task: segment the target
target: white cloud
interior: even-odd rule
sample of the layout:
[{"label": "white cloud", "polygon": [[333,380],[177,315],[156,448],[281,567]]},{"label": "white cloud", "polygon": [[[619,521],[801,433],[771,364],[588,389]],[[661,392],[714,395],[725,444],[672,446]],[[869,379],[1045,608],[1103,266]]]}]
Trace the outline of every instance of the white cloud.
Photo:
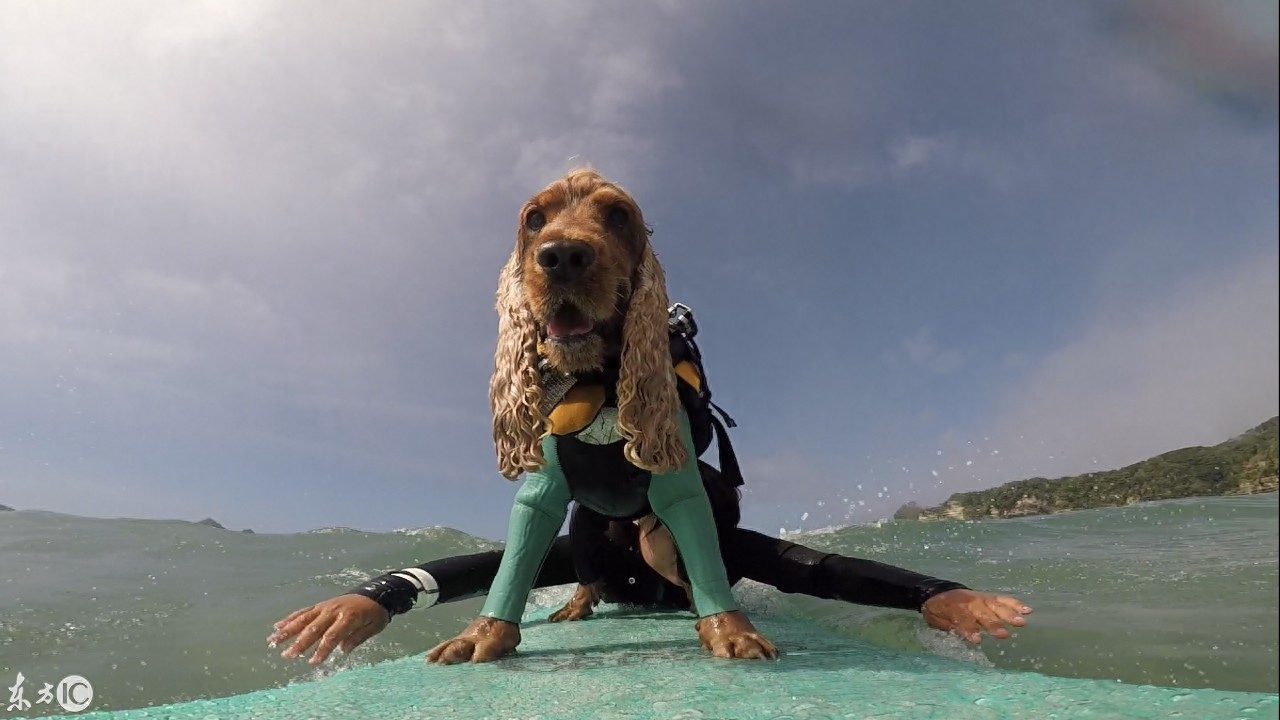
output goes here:
[{"label": "white cloud", "polygon": [[1017,169],[1011,158],[997,147],[974,138],[962,138],[954,134],[938,135],[913,135],[892,138],[887,147],[888,160],[883,174],[890,177],[902,178],[921,173],[955,173],[982,181],[999,190],[1009,189],[1017,176]]},{"label": "white cloud", "polygon": [[981,431],[948,434],[944,463],[959,464],[968,475],[966,490],[1030,476],[1054,477],[1097,469],[1112,469],[1177,447],[1220,442],[1277,413],[1280,391],[1280,286],[1277,279],[1278,257],[1273,249],[1227,271],[1168,287],[1163,296],[1140,308],[1102,307],[1077,339],[1038,361],[1003,392],[996,419]]},{"label": "white cloud", "polygon": [[962,138],[953,133],[938,135],[916,134],[890,136],[882,149],[862,145],[864,141],[853,138],[838,152],[809,153],[800,150],[786,161],[785,166],[793,182],[801,186],[819,186],[826,185],[851,188],[929,175],[952,174],[975,179],[997,190],[1008,190],[1018,176],[1018,168],[1011,157],[997,147],[974,138]]},{"label": "white cloud", "polygon": [[[635,13],[571,2],[552,2],[535,13],[511,13],[496,4],[386,3],[373,13],[360,3],[329,3],[301,12],[286,2],[7,3],[0,6],[0,313],[0,348],[33,372],[69,355],[110,383],[127,367],[142,379],[148,370],[196,372],[226,382],[332,401],[345,372],[377,383],[406,331],[444,334],[458,319],[416,309],[447,306],[462,291],[475,317],[488,317],[496,270],[509,247],[513,213],[525,195],[569,167],[571,157],[642,184],[651,146],[633,111],[681,82],[657,38],[687,8]],[[627,25],[628,41],[596,30],[614,23]],[[370,404],[370,398],[354,390],[348,402]]]},{"label": "white cloud", "polygon": [[948,152],[951,144],[938,137],[916,136],[905,136],[892,142],[889,149],[894,169],[901,171],[907,171],[927,165],[936,160],[942,154]]},{"label": "white cloud", "polygon": [[[901,353],[911,365],[935,374],[950,374],[962,367],[964,360],[963,354],[958,349],[942,349],[935,340],[932,328],[924,327],[901,342]],[[897,359],[891,357],[891,363]]]}]

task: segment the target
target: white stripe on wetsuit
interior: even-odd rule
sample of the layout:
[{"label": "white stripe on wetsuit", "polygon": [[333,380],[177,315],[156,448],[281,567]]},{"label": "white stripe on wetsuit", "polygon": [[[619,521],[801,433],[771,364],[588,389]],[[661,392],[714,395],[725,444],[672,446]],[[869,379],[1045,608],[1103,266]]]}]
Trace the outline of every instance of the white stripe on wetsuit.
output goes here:
[{"label": "white stripe on wetsuit", "polygon": [[439,595],[439,588],[435,578],[423,569],[416,567],[412,567],[396,571],[390,574],[407,580],[413,584],[420,594],[425,594],[426,598],[422,607],[430,607],[438,601]]}]

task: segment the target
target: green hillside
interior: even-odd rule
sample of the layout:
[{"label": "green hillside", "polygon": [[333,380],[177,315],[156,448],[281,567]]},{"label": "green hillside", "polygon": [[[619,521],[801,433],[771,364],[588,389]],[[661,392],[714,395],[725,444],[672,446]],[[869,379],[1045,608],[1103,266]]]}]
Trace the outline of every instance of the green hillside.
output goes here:
[{"label": "green hillside", "polygon": [[[987,490],[954,494],[940,506],[922,509],[918,514],[919,520],[1001,518],[1044,514],[1072,510],[1118,506],[1145,501],[1201,496],[1268,492],[1277,490],[1277,418],[1273,417],[1242,435],[1211,447],[1189,447],[1165,453],[1120,469],[1052,479],[1036,478],[1012,482]],[[904,517],[914,514],[900,511]]]}]

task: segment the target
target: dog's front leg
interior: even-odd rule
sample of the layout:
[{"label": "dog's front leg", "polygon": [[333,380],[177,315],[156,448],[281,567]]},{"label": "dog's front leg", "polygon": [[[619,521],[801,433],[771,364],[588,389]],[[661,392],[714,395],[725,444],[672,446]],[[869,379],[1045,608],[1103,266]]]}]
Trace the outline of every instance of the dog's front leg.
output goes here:
[{"label": "dog's front leg", "polygon": [[570,496],[567,482],[557,463],[554,448],[544,444],[544,454],[549,460],[542,470],[529,473],[515,499],[510,518],[507,542],[499,568],[481,613],[461,634],[436,646],[427,654],[426,661],[444,664],[491,661],[513,651],[520,642],[519,623],[539,569],[566,517]]},{"label": "dog's front leg", "polygon": [[696,627],[703,646],[719,657],[752,658],[775,658],[777,653],[776,647],[759,633],[738,607],[732,595],[718,542],[715,521],[701,479],[686,417],[682,414],[682,434],[689,460],[677,471],[651,477],[649,498],[652,509],[667,527],[684,562],[692,590],[692,603],[700,618]]},{"label": "dog's front leg", "polygon": [[588,584],[579,583],[576,587],[573,595],[562,608],[552,613],[548,618],[549,622],[571,621],[584,619],[592,615],[594,606],[599,603],[601,598],[600,587],[604,582],[599,582]]}]

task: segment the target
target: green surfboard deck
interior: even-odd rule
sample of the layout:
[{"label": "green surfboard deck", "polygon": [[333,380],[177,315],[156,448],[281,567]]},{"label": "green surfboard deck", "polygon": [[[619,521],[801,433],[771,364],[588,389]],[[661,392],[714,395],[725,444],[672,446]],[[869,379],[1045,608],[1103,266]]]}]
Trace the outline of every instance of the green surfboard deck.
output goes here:
[{"label": "green surfboard deck", "polygon": [[453,666],[427,665],[422,654],[339,672],[327,678],[235,696],[141,709],[81,713],[63,717],[100,720],[283,720],[365,718],[392,720],[426,720],[499,718],[593,720],[704,718],[747,720],[758,718],[933,718],[955,720],[1086,718],[1276,718],[1277,695],[1128,685],[1110,681],[1060,678],[995,669],[929,655],[907,653],[870,646],[797,619],[761,617],[752,620],[785,654],[777,661],[724,660],[712,657],[700,647],[688,613],[636,614],[612,610],[582,622],[546,623],[544,609],[526,621],[518,654],[494,663]]}]

